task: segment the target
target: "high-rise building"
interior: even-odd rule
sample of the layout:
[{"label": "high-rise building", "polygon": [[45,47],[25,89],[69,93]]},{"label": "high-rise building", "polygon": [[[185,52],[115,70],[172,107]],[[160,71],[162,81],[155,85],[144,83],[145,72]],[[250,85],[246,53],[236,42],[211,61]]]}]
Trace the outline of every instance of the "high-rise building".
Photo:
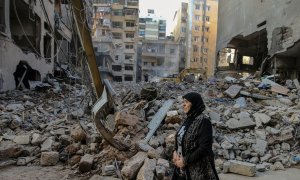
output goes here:
[{"label": "high-rise building", "polygon": [[[136,81],[136,61],[138,37],[138,22],[139,0],[94,0],[94,22],[93,37],[95,50],[97,50],[96,53],[101,61],[98,65],[102,65],[102,68],[100,68],[100,72],[107,71],[112,71],[113,80],[118,82],[129,81]],[[110,67],[110,62],[111,64],[111,70]]]},{"label": "high-rise building", "polygon": [[155,17],[154,10],[148,10],[148,15],[144,17],[140,17],[139,20],[139,35],[142,39],[149,40],[160,40],[165,39],[166,35],[166,20],[162,18]]},{"label": "high-rise building", "polygon": [[182,2],[180,7],[175,13],[173,21],[174,21],[175,25],[173,30],[174,40],[176,42],[179,44],[180,52],[179,71],[183,70],[185,67],[186,49],[186,44],[187,28],[188,12],[187,14],[188,7],[188,3],[186,3]]},{"label": "high-rise building", "polygon": [[188,10],[188,18],[186,46],[186,68],[197,68],[205,70],[207,76],[212,76],[214,73],[214,64],[216,56],[216,43],[217,31],[218,9],[218,0],[190,0]]}]

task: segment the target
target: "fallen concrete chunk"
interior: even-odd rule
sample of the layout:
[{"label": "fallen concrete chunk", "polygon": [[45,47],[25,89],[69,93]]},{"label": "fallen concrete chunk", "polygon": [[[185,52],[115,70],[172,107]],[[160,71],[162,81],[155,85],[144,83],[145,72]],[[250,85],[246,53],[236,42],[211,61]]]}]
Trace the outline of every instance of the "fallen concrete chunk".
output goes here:
[{"label": "fallen concrete chunk", "polygon": [[17,161],[17,165],[20,166],[24,166],[31,162],[32,161],[38,158],[36,157],[19,157]]},{"label": "fallen concrete chunk", "polygon": [[40,134],[36,133],[35,133],[33,134],[32,135],[31,144],[34,145],[40,145],[42,142],[42,136]]},{"label": "fallen concrete chunk", "polygon": [[233,160],[228,161],[230,162],[229,172],[238,174],[253,177],[251,176],[255,176],[256,170],[256,166],[255,164],[239,161]]},{"label": "fallen concrete chunk", "polygon": [[11,158],[15,158],[21,155],[24,149],[23,147],[16,145],[14,146],[4,147],[0,147],[0,161],[3,160],[5,160]]},{"label": "fallen concrete chunk", "polygon": [[163,166],[167,168],[169,168],[170,167],[169,162],[170,161],[160,158],[157,160],[157,166]]},{"label": "fallen concrete chunk", "polygon": [[241,86],[233,85],[231,85],[224,93],[231,97],[231,98],[235,98],[242,88]]},{"label": "fallen concrete chunk", "polygon": [[30,135],[21,135],[19,136],[15,136],[14,140],[13,141],[17,144],[24,145],[28,145],[30,142]]},{"label": "fallen concrete chunk", "polygon": [[261,124],[266,124],[270,122],[271,118],[267,115],[263,113],[254,113],[253,116],[255,118],[256,124],[257,127],[261,127],[263,125]]},{"label": "fallen concrete chunk", "polygon": [[139,122],[139,117],[135,114],[133,114],[127,111],[120,111],[122,112],[117,112],[115,117],[116,125],[116,126],[120,125],[133,126]]},{"label": "fallen concrete chunk", "polygon": [[296,89],[300,89],[300,85],[298,79],[294,79],[293,81],[295,86],[296,86]]},{"label": "fallen concrete chunk", "polygon": [[156,166],[155,169],[156,175],[158,179],[159,180],[163,180],[167,170],[166,169],[164,166]]},{"label": "fallen concrete chunk", "polygon": [[258,153],[261,157],[264,156],[267,149],[268,144],[267,141],[262,140],[260,139],[256,139],[256,143],[253,147],[254,151]]},{"label": "fallen concrete chunk", "polygon": [[143,164],[145,159],[147,158],[147,154],[144,152],[138,152],[138,153],[127,161],[121,171],[122,178],[127,179],[135,179],[137,174],[139,170]]},{"label": "fallen concrete chunk", "polygon": [[256,124],[252,121],[239,120],[232,118],[230,119],[226,122],[226,126],[231,129],[242,129],[255,127]]},{"label": "fallen concrete chunk", "polygon": [[81,159],[79,163],[79,171],[82,172],[87,172],[91,170],[93,163],[94,158],[93,156],[89,154],[85,154]]},{"label": "fallen concrete chunk", "polygon": [[147,158],[144,162],[144,164],[140,170],[137,176],[137,180],[153,180],[154,178],[154,172],[156,165],[156,159],[149,159]]},{"label": "fallen concrete chunk", "polygon": [[44,151],[52,151],[52,147],[54,146],[54,139],[53,141],[54,137],[50,137],[46,139],[41,145],[41,149],[42,153]]},{"label": "fallen concrete chunk", "polygon": [[41,153],[41,157],[40,164],[43,166],[49,166],[56,165],[58,163],[59,159],[59,153],[57,152],[51,151],[53,152],[43,152]]}]

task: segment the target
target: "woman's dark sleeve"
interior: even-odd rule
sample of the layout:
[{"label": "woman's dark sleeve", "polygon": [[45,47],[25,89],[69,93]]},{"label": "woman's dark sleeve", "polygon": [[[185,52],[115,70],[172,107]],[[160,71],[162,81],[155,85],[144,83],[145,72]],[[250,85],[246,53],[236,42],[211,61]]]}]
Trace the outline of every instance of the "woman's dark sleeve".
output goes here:
[{"label": "woman's dark sleeve", "polygon": [[198,136],[196,139],[198,140],[197,145],[198,143],[198,148],[193,152],[189,154],[187,154],[184,158],[185,164],[191,164],[198,161],[202,158],[210,154],[212,147],[212,140],[213,142],[212,135],[212,126],[210,121],[208,118],[204,118],[201,123],[198,130]]}]

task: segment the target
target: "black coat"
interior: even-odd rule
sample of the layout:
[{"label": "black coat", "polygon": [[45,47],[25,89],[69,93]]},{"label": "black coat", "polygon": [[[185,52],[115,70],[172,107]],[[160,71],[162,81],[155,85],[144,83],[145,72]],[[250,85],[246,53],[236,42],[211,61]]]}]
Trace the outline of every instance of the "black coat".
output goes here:
[{"label": "black coat", "polygon": [[[213,137],[212,136],[212,126],[209,117],[203,114],[199,114],[196,118],[188,118],[184,121],[183,125],[185,125],[187,130],[184,135],[182,145],[182,154],[184,158],[185,165],[186,165],[184,169],[185,173],[185,178],[182,179],[191,180],[219,180],[217,173],[215,169],[214,158],[212,150]],[[172,180],[178,180],[183,178],[178,176],[179,169],[175,167],[173,175]],[[176,137],[175,146],[177,152],[177,139]]]}]

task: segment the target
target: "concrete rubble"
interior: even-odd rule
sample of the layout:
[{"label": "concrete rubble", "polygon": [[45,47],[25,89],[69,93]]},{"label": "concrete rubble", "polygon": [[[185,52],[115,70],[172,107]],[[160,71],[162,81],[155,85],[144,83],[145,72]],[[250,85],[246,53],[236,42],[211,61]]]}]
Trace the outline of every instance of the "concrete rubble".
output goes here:
[{"label": "concrete rubble", "polygon": [[[190,83],[157,82],[159,83],[129,85],[114,83],[113,88],[117,93],[117,97],[122,103],[117,112],[112,112],[106,120],[105,125],[114,135],[114,139],[122,142],[130,147],[130,151],[120,151],[108,144],[99,134],[92,120],[88,110],[93,104],[91,100],[92,95],[86,86],[77,84],[70,85],[63,82],[59,83],[61,91],[53,91],[55,87],[42,91],[31,90],[23,91],[7,91],[0,95],[0,167],[8,165],[31,166],[54,166],[58,164],[64,164],[66,168],[74,169],[74,175],[86,174],[93,179],[163,179],[171,176],[173,166],[170,162],[175,141],[175,134],[181,123],[184,116],[181,105],[183,100],[181,96],[190,91],[196,91],[201,93],[207,106],[205,113],[210,114],[214,130],[214,137],[213,150],[215,154],[215,162],[218,173],[235,173],[247,176],[255,176],[256,172],[262,172],[270,170],[280,170],[299,165],[300,153],[299,136],[300,117],[299,82],[294,79],[287,84],[295,83],[288,87],[282,84],[263,81],[274,86],[267,88],[258,88],[262,81],[253,78],[226,77],[226,79],[216,78]],[[174,101],[173,106],[169,108],[165,118],[147,142],[143,142],[149,131],[149,124],[166,101],[170,99]],[[158,90],[156,96],[152,95],[150,100],[147,95],[140,96],[141,91],[146,85]],[[132,95],[127,97],[129,90]],[[142,142],[143,147],[138,143]]]}]

